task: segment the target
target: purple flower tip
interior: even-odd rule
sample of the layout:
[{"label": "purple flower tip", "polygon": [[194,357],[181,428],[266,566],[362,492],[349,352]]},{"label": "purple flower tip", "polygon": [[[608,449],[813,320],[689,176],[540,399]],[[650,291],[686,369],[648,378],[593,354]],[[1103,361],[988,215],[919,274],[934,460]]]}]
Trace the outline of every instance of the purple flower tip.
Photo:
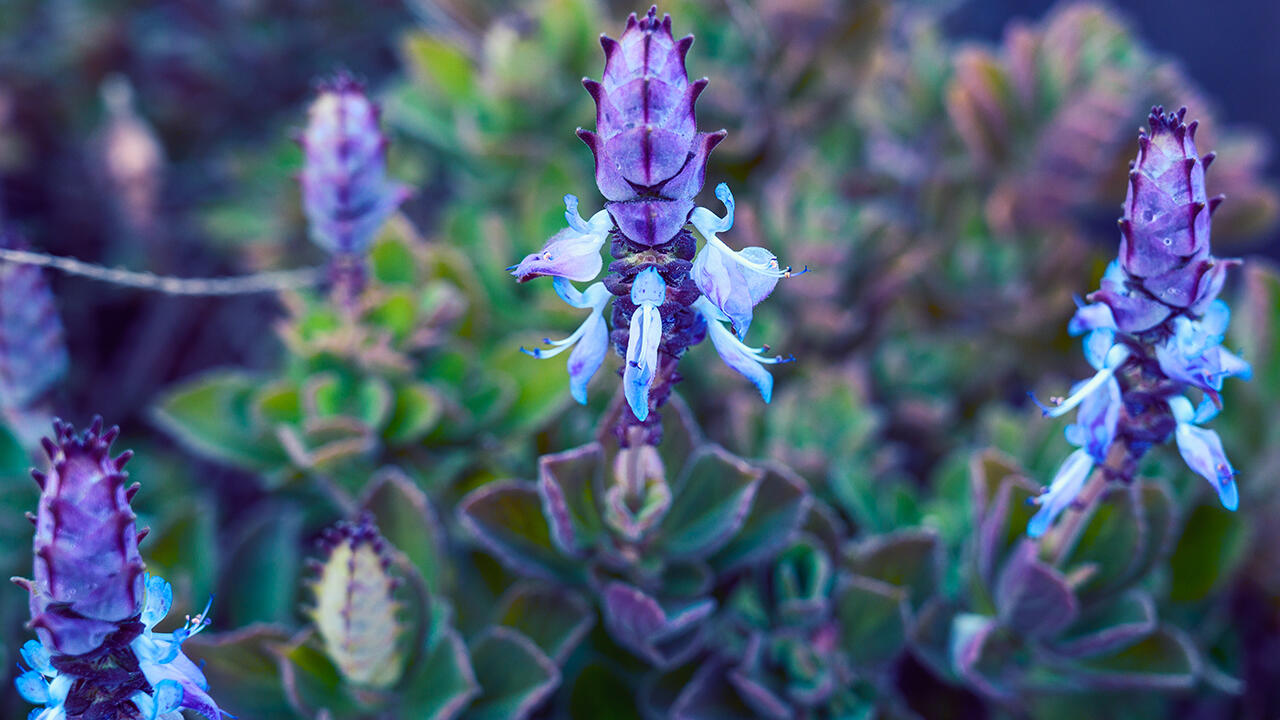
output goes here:
[{"label": "purple flower tip", "polygon": [[133,488],[126,487],[127,473],[122,470],[131,455],[128,451],[113,459],[108,452],[119,428],[103,429],[102,418],[95,418],[89,429],[78,436],[69,424],[55,420],[53,438],[42,441],[50,463],[49,473],[32,473],[42,488],[36,520],[33,578],[29,586],[32,624],[44,645],[55,652],[76,655],[95,650],[122,623],[141,612],[144,593],[144,565],[138,551],[138,537],[130,504]]},{"label": "purple flower tip", "polygon": [[409,189],[386,178],[386,139],[379,126],[379,111],[366,95],[363,86],[348,75],[340,74],[319,85],[318,94],[309,111],[309,120],[302,139],[306,159],[301,176],[304,207],[312,240],[331,253],[361,255],[379,228],[409,195]]}]

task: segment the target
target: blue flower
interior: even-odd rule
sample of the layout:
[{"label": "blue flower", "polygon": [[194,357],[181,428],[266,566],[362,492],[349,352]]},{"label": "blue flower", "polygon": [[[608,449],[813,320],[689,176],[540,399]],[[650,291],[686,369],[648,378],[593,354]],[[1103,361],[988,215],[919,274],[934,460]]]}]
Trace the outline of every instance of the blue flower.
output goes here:
[{"label": "blue flower", "polygon": [[143,673],[152,688],[150,695],[139,693],[131,698],[141,711],[150,718],[181,719],[180,709],[189,709],[214,720],[223,714],[207,692],[208,684],[201,670],[182,652],[181,645],[185,640],[201,631],[210,622],[207,617],[209,606],[172,633],[156,633],[152,628],[168,614],[172,601],[172,586],[159,576],[148,576],[146,584],[146,602],[140,618],[145,630],[130,644]]},{"label": "blue flower", "polygon": [[46,707],[33,709],[27,720],[64,720],[66,716],[65,703],[74,681],[72,677],[60,674],[52,665],[50,652],[38,640],[30,640],[25,643],[20,652],[25,664],[32,669],[21,674],[16,680],[16,686],[21,696],[30,703]]},{"label": "blue flower", "polygon": [[1155,348],[1157,360],[1162,370],[1169,378],[1198,388],[1207,392],[1221,391],[1223,379],[1237,375],[1246,379],[1251,375],[1251,368],[1247,362],[1222,348],[1221,343],[1230,318],[1230,310],[1224,301],[1216,300],[1207,306],[1205,314],[1200,320],[1192,320],[1182,315],[1173,320],[1173,334]]},{"label": "blue flower", "polygon": [[1058,399],[1053,407],[1047,406],[1032,398],[1041,409],[1045,417],[1059,417],[1073,409],[1092,396],[1095,392],[1115,382],[1114,376],[1116,371],[1130,358],[1131,352],[1125,344],[1114,343],[1114,336],[1100,335],[1096,331],[1090,333],[1085,339],[1085,353],[1088,360],[1098,371],[1093,377],[1074,386],[1068,397]]},{"label": "blue flower", "polygon": [[582,405],[587,402],[587,384],[601,365],[608,350],[608,330],[603,315],[603,309],[608,303],[612,296],[603,283],[596,283],[588,287],[585,292],[579,291],[566,279],[557,276],[553,283],[557,293],[567,304],[577,308],[591,308],[591,313],[573,334],[559,341],[545,340],[551,349],[538,348],[531,350],[520,348],[523,352],[540,359],[553,357],[573,347],[567,364],[570,380],[571,395]]},{"label": "blue flower", "polygon": [[733,251],[716,234],[731,229],[734,222],[734,199],[726,184],[722,183],[716,187],[716,195],[726,206],[726,215],[722,218],[703,207],[695,208],[690,216],[690,222],[706,241],[693,263],[692,276],[699,290],[732,324],[739,338],[744,337],[751,323],[754,307],[771,293],[780,278],[793,276],[791,267],[780,268],[776,256],[764,248],[748,247],[740,251]]},{"label": "blue flower", "polygon": [[662,320],[659,309],[666,299],[666,284],[659,272],[652,266],[637,274],[631,288],[631,301],[638,306],[631,319],[624,374],[624,394],[636,418],[642,422],[647,418],[649,411],[649,391],[656,373],[659,344],[662,338]]},{"label": "blue flower", "polygon": [[600,210],[588,220],[583,220],[578,211],[578,199],[572,195],[565,195],[564,200],[566,208],[565,216],[569,227],[552,236],[539,252],[528,255],[518,264],[507,268],[518,281],[523,282],[538,276],[550,276],[582,282],[593,280],[599,275],[603,266],[601,250],[613,226],[613,221],[607,210]]},{"label": "blue flower", "polygon": [[[155,633],[152,627],[166,616],[172,602],[172,589],[169,583],[157,576],[148,576],[146,583],[146,602],[140,618],[145,630],[129,645],[150,688],[150,692],[138,692],[129,698],[145,720],[183,720],[182,709],[189,709],[215,720],[224,714],[207,693],[207,683],[202,672],[181,650],[181,643],[207,626],[208,607],[173,633]],[[28,720],[64,720],[67,716],[65,704],[76,678],[54,669],[50,652],[39,641],[31,640],[24,645],[20,653],[30,669],[17,678],[16,684],[20,694],[31,703],[46,706],[32,711]]]},{"label": "blue flower", "polygon": [[1193,411],[1190,401],[1181,396],[1168,399],[1169,407],[1177,423],[1175,438],[1180,454],[1189,467],[1208,481],[1216,491],[1223,506],[1232,512],[1238,508],[1238,492],[1234,478],[1236,473],[1226,456],[1219,436],[1214,430],[1198,427],[1201,423],[1206,422],[1217,414],[1218,409],[1208,397]]},{"label": "blue flower", "polygon": [[1084,448],[1070,454],[1060,468],[1048,489],[1032,501],[1041,507],[1028,523],[1027,532],[1030,537],[1039,537],[1045,533],[1059,514],[1072,504],[1078,496],[1095,465],[1093,457]]},{"label": "blue flower", "polygon": [[728,366],[748,379],[756,386],[765,402],[770,403],[773,383],[773,377],[762,365],[784,363],[793,361],[794,357],[766,357],[762,355],[768,348],[753,348],[744,344],[721,324],[728,319],[721,310],[705,297],[701,297],[691,306],[703,316],[707,324],[709,337],[721,358]]}]

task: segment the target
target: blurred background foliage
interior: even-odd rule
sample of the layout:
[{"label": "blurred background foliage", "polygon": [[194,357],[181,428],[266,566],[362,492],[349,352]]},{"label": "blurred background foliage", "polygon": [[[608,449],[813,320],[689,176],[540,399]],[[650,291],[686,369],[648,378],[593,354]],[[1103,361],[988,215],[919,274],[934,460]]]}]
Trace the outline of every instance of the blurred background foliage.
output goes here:
[{"label": "blurred background foliage", "polygon": [[[1179,54],[1143,42],[1144,22],[1101,4],[1067,3],[1012,20],[981,3],[887,0],[671,2],[676,34],[696,34],[689,70],[712,80],[699,105],[701,127],[729,129],[707,176],[732,185],[739,211],[731,243],[769,247],[810,274],[784,283],[757,315],[758,334],[801,360],[779,371],[772,406],[698,347],[681,366],[679,418],[660,459],[623,470],[615,448],[591,444],[617,400],[594,388],[589,406],[572,405],[560,361],[534,362],[516,349],[571,327],[573,316],[544,289],[516,285],[503,269],[561,228],[565,192],[595,204],[591,158],[572,130],[593,123],[592,102],[577,80],[600,74],[599,32],[618,33],[631,6],[603,0],[536,0],[532,2],[237,0],[159,3],[9,0],[0,16],[0,222],[42,250],[162,273],[202,276],[316,264],[295,186],[303,156],[294,141],[315,79],[345,67],[368,79],[391,137],[390,173],[418,191],[374,242],[369,290],[351,307],[316,292],[210,300],[161,297],[60,277],[50,278],[71,361],[65,378],[38,397],[0,396],[0,571],[28,571],[31,441],[55,412],[78,422],[95,412],[123,426],[134,460],[147,560],[189,607],[216,593],[214,630],[198,645],[220,703],[242,717],[1076,717],[1275,717],[1280,704],[1280,504],[1280,422],[1280,278],[1271,263],[1279,205],[1265,132],[1233,124],[1238,109],[1216,104],[1213,78],[1190,78]],[[1024,396],[1064,389],[1082,368],[1066,327],[1074,295],[1092,290],[1118,239],[1114,224],[1137,128],[1152,104],[1188,105],[1202,149],[1217,151],[1208,190],[1229,196],[1214,222],[1216,254],[1249,258],[1227,287],[1236,318],[1229,339],[1256,368],[1252,383],[1230,385],[1219,429],[1241,475],[1242,510],[1232,516],[1166,451],[1149,454],[1138,487],[1115,490],[1073,543],[1047,549],[1020,538],[1029,498],[1064,456],[1063,422],[1042,420]],[[391,546],[403,604],[405,667],[396,689],[359,687],[309,630],[306,562],[323,527],[369,510]],[[25,713],[8,677],[27,609],[18,589],[0,594],[0,703],[6,716]],[[571,543],[550,504],[559,486],[580,499]],[[978,16],[1005,29],[989,41],[968,36]],[[0,322],[0,352],[19,353],[24,339]],[[1213,27],[1184,27],[1188,46]]]}]

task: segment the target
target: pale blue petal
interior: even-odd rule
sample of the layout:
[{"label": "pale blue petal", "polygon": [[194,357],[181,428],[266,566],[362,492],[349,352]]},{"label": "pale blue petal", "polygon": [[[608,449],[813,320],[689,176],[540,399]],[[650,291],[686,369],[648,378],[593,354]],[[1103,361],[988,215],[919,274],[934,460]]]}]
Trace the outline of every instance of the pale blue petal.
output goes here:
[{"label": "pale blue petal", "polygon": [[606,323],[600,311],[594,311],[583,324],[582,335],[569,357],[567,367],[569,373],[571,394],[579,404],[587,404],[587,387],[591,379],[602,364],[608,350],[608,332]]},{"label": "pale blue petal", "polygon": [[1175,438],[1181,455],[1189,467],[1210,482],[1219,496],[1222,505],[1230,510],[1236,510],[1238,505],[1238,495],[1234,480],[1235,472],[1225,455],[1220,438],[1215,431],[1198,427],[1186,422],[1178,424],[1175,434]]},{"label": "pale blue petal", "polygon": [[1102,385],[1081,402],[1075,423],[1067,428],[1067,435],[1069,442],[1082,448],[1098,463],[1104,463],[1115,437],[1119,418],[1122,407],[1121,390],[1118,381],[1112,376],[1106,379]]},{"label": "pale blue petal", "polygon": [[762,365],[758,356],[753,353],[719,322],[708,321],[709,336],[717,352],[725,364],[748,379],[758,389],[765,403],[770,403],[773,384],[772,375]]},{"label": "pale blue petal", "polygon": [[29,640],[21,647],[20,654],[28,667],[48,677],[56,676],[57,672],[52,665],[50,652],[37,640]]},{"label": "pale blue petal", "polygon": [[598,276],[603,266],[601,250],[612,227],[612,221],[607,211],[601,210],[588,221],[583,221],[577,213],[577,199],[568,194],[565,198],[566,208],[566,218],[571,226],[558,232],[548,240],[540,251],[528,255],[518,264],[507,269],[519,280],[525,281],[538,276],[560,277],[582,282],[589,281]]},{"label": "pale blue petal", "polygon": [[161,577],[153,575],[148,575],[146,583],[146,601],[140,619],[144,626],[149,629],[153,627],[168,614],[172,604],[173,594],[171,585]]},{"label": "pale blue petal", "polygon": [[1039,537],[1044,534],[1062,512],[1072,504],[1082,489],[1094,466],[1094,461],[1083,448],[1074,452],[1065,460],[1048,489],[1034,500],[1041,507],[1028,523],[1027,532],[1031,537]]},{"label": "pale blue petal", "polygon": [[632,284],[630,296],[633,303],[640,306],[648,305],[653,306],[660,306],[665,302],[666,290],[666,285],[660,273],[654,267],[649,267],[637,274]]},{"label": "pale blue petal", "polygon": [[15,684],[20,695],[29,703],[40,705],[46,705],[53,701],[49,689],[49,685],[44,676],[39,671],[31,670],[20,674],[15,680]]},{"label": "pale blue petal", "polygon": [[661,339],[661,316],[657,309],[651,305],[644,305],[637,309],[633,314],[630,326],[629,337],[624,374],[624,394],[636,418],[641,421],[646,420],[649,412],[649,393],[656,371],[658,345]]},{"label": "pale blue petal", "polygon": [[1116,330],[1117,326],[1112,312],[1109,306],[1100,302],[1079,307],[1069,322],[1068,327],[1069,333],[1074,336],[1101,329]]},{"label": "pale blue petal", "polygon": [[1084,353],[1089,364],[1097,370],[1102,369],[1105,365],[1107,354],[1115,344],[1115,330],[1102,328],[1089,332],[1084,341]]}]

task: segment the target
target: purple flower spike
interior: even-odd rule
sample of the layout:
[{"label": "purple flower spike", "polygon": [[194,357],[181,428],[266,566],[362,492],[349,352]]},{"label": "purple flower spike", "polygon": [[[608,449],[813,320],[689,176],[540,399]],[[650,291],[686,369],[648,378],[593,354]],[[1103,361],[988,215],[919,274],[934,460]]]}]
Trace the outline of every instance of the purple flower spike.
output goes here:
[{"label": "purple flower spike", "polygon": [[144,595],[144,565],[139,553],[135,517],[128,502],[134,490],[126,486],[127,474],[122,469],[133,453],[127,451],[113,459],[108,452],[119,428],[103,430],[101,418],[95,418],[90,428],[78,436],[66,422],[54,421],[55,439],[43,441],[52,467],[49,473],[32,472],[42,489],[36,521],[33,580],[29,583],[31,622],[44,646],[58,653],[77,655],[96,650],[119,625],[141,612]]},{"label": "purple flower spike", "polygon": [[[659,444],[662,434],[660,409],[680,376],[675,366],[688,348],[704,340],[709,329],[723,359],[755,383],[767,401],[773,379],[759,365],[781,360],[760,358],[761,350],[746,347],[718,323],[729,320],[740,338],[749,330],[754,306],[770,294],[779,278],[791,275],[767,249],[752,247],[736,252],[716,236],[733,226],[734,200],[726,185],[718,185],[716,195],[728,208],[724,218],[694,204],[705,180],[707,159],[726,132],[698,132],[694,107],[708,80],[689,81],[684,62],[693,38],[673,39],[671,20],[652,7],[642,19],[632,14],[620,39],[602,38],[606,62],[601,81],[583,80],[596,105],[596,131],[579,129],[578,133],[594,154],[597,185],[606,199],[605,209],[584,221],[577,211],[577,197],[565,197],[567,228],[508,270],[521,282],[540,276],[553,276],[558,294],[570,305],[593,311],[575,333],[545,348],[524,351],[537,358],[551,357],[573,346],[568,365],[573,397],[585,403],[587,383],[601,364],[608,343],[624,358],[623,388],[629,412],[621,413],[613,430],[623,447]],[[570,282],[593,282],[604,265],[599,253],[607,240],[613,258],[602,281],[580,293]],[[701,253],[690,223],[705,240]],[[612,311],[606,322],[603,309],[612,300]]]},{"label": "purple flower spike", "polygon": [[[42,398],[67,371],[68,361],[63,328],[52,293],[40,268],[29,265],[0,262],[0,415],[24,413]],[[0,234],[0,248],[23,249],[23,244],[16,238]]]},{"label": "purple flower spike", "polygon": [[380,130],[378,109],[365,94],[363,86],[344,73],[320,87],[318,96],[310,107],[308,124],[301,141],[305,152],[305,164],[301,176],[304,207],[312,240],[327,251],[339,255],[362,255],[379,228],[409,195],[409,189],[386,178],[386,139]]},{"label": "purple flower spike", "polygon": [[588,79],[583,83],[597,104],[597,132],[579,129],[579,134],[594,154],[598,188],[610,202],[607,206],[624,235],[642,245],[655,246],[668,242],[681,230],[693,208],[693,198],[701,189],[710,152],[726,133],[698,133],[693,105],[707,83],[706,78],[690,83],[685,68],[685,57],[694,40],[691,36],[675,41],[669,15],[658,21],[656,5],[643,19],[631,14],[623,35],[616,41],[604,35],[601,39],[607,61],[601,82]]},{"label": "purple flower spike", "polygon": [[[1222,409],[1220,391],[1227,377],[1250,377],[1250,364],[1221,347],[1231,314],[1225,302],[1216,299],[1224,284],[1226,271],[1239,261],[1215,259],[1210,253],[1210,216],[1222,198],[1207,199],[1204,172],[1207,163],[1201,159],[1195,145],[1196,123],[1184,124],[1185,109],[1166,116],[1157,106],[1150,115],[1151,134],[1141,133],[1120,225],[1122,235],[1117,260],[1110,263],[1090,304],[1079,307],[1067,326],[1071,335],[1084,335],[1084,354],[1097,373],[1051,407],[1040,406],[1046,416],[1058,417],[1078,407],[1077,421],[1066,429],[1068,441],[1080,448],[1069,457],[1048,490],[1036,501],[1042,506],[1027,528],[1032,537],[1044,534],[1059,513],[1073,501],[1095,463],[1105,466],[1106,478],[1131,481],[1142,455],[1151,447],[1173,438],[1189,467],[1212,483],[1224,507],[1234,510],[1239,503],[1234,470],[1226,458],[1217,432],[1199,427]],[[1194,387],[1204,398],[1196,410],[1182,394]]]}]

